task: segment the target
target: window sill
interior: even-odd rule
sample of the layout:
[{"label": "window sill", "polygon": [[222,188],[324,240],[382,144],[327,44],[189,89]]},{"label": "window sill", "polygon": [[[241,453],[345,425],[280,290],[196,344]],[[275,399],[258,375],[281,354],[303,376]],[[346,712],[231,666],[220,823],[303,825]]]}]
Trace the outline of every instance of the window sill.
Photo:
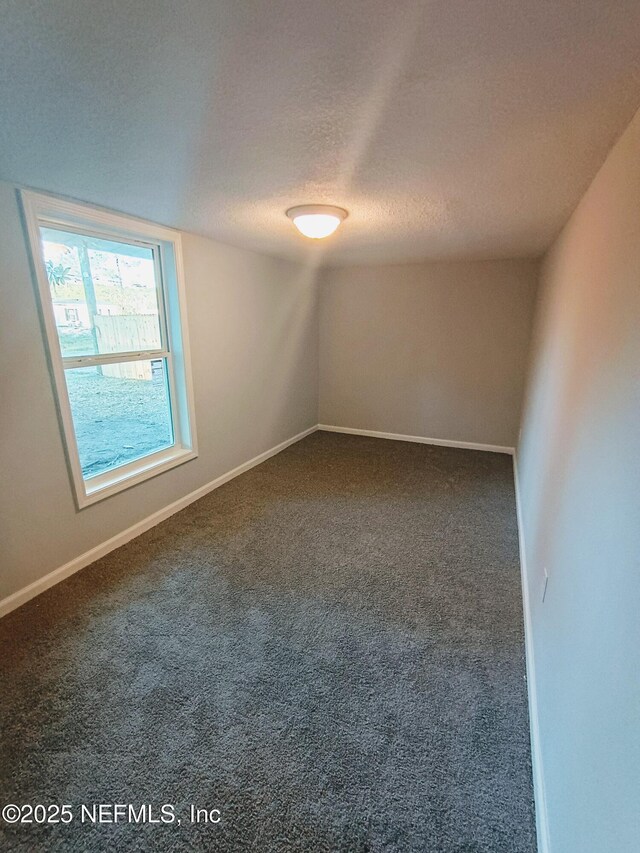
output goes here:
[{"label": "window sill", "polygon": [[102,474],[84,481],[84,494],[77,494],[78,509],[82,509],[86,507],[145,481],[193,459],[197,457],[197,452],[193,449],[172,447],[167,449],[139,459],[122,468]]}]

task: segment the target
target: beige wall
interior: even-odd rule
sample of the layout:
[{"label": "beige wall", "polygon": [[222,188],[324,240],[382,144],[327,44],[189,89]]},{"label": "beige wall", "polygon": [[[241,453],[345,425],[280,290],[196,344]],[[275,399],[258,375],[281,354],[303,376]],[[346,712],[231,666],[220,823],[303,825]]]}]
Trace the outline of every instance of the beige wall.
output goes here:
[{"label": "beige wall", "polygon": [[1,487],[0,492],[0,600],[224,473],[317,422],[317,328],[315,275],[298,265],[184,234],[183,244],[199,450],[199,458],[79,512],[75,509],[57,417],[14,187],[0,183],[0,277],[1,311],[0,348]]},{"label": "beige wall", "polygon": [[526,363],[537,283],[537,263],[526,259],[480,262],[438,263],[330,268],[322,274],[320,294],[320,365],[319,420],[324,424],[434,438],[513,447],[516,443]]},{"label": "beige wall", "polygon": [[[611,153],[547,258],[543,270],[543,296],[537,321],[518,465],[525,538],[542,757],[552,853],[637,853],[640,849],[640,113]],[[543,569],[549,576],[546,598],[542,603]]]}]

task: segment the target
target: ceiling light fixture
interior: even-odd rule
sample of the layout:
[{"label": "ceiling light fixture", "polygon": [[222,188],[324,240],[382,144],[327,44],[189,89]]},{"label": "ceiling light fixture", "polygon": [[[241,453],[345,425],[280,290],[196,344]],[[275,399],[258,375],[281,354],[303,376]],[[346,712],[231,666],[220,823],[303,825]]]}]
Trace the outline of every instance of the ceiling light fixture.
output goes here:
[{"label": "ceiling light fixture", "polygon": [[304,236],[314,239],[321,239],[330,236],[348,215],[347,211],[338,207],[326,205],[304,205],[291,208],[285,213],[291,219],[296,227]]}]

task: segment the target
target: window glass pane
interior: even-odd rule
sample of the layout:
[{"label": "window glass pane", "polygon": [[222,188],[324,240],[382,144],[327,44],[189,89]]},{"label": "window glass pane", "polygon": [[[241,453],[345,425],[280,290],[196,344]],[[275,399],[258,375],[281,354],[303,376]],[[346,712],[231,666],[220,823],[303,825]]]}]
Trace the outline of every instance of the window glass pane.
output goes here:
[{"label": "window glass pane", "polygon": [[65,372],[81,466],[85,479],[115,468],[159,450],[172,446],[174,442],[167,379],[166,359],[122,362],[94,367],[69,368]]},{"label": "window glass pane", "polygon": [[45,227],[40,228],[45,267],[49,283],[55,319],[63,357],[160,349],[161,342],[157,284],[152,250],[146,247]]}]

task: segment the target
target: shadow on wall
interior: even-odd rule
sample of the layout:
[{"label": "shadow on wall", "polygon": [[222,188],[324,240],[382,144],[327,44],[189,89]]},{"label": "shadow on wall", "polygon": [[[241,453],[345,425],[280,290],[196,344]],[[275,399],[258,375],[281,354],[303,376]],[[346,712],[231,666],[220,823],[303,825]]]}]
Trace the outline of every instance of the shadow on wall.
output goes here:
[{"label": "shadow on wall", "polygon": [[[305,372],[305,353],[311,348],[317,352],[318,344],[317,314],[318,292],[318,263],[312,260],[303,265],[292,267],[291,275],[287,280],[287,298],[280,301],[278,316],[270,323],[265,351],[273,357],[260,356],[265,363],[282,365],[277,372],[273,372],[265,379],[268,383],[263,401],[263,410],[261,416],[261,441],[266,447],[270,436],[277,434],[285,434],[287,425],[286,414],[286,404],[293,390],[308,382]],[[317,384],[316,380],[315,395],[317,412]]]}]

